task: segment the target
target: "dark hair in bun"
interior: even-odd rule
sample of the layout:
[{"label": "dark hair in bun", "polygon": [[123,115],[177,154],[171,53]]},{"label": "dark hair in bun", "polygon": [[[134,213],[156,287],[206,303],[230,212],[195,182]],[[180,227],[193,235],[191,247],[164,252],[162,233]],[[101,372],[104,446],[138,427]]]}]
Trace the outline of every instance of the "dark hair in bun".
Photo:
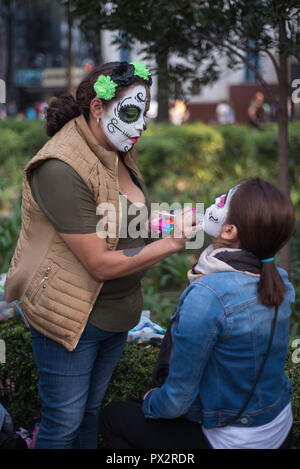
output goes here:
[{"label": "dark hair in bun", "polygon": [[[124,62],[111,62],[95,67],[82,81],[79,85],[76,94],[76,100],[71,94],[65,94],[52,101],[47,110],[46,115],[46,134],[51,137],[63,127],[68,122],[82,113],[88,121],[89,118],[90,103],[96,96],[93,84],[98,80],[99,75],[114,76],[118,84],[115,95],[116,99],[120,94],[123,88],[129,86],[135,82],[150,86],[152,81],[150,76],[148,82],[133,74],[133,66]],[[105,106],[110,102],[101,99],[103,106]]]},{"label": "dark hair in bun", "polygon": [[76,101],[72,95],[65,94],[56,99],[53,100],[49,106],[46,112],[46,132],[48,136],[52,136],[59,130],[68,122],[81,114],[80,109]]}]

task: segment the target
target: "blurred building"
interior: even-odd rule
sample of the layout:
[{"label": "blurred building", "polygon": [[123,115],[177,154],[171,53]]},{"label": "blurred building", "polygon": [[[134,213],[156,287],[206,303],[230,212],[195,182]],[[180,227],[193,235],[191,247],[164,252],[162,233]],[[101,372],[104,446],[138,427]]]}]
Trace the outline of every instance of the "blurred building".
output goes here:
[{"label": "blurred building", "polygon": [[[0,2],[0,79],[6,82],[7,103],[13,108],[15,102],[19,111],[24,112],[39,102],[44,102],[68,89],[68,78],[67,67],[70,58],[69,49],[69,30],[72,34],[72,79],[74,89],[86,74],[98,63],[118,60],[139,61],[139,43],[130,51],[125,41],[121,47],[112,44],[115,33],[104,31],[97,33],[80,30],[75,22],[70,29],[66,8],[60,0],[11,0],[7,2]],[[252,72],[245,66],[233,71],[228,69],[223,58],[219,56],[218,63],[223,63],[221,76],[216,82],[202,87],[193,86],[186,102],[186,120],[191,121],[201,120],[207,123],[217,123],[220,109],[231,108],[236,122],[248,122],[248,107],[256,91],[263,91],[267,105],[271,105],[269,97],[256,80]],[[272,63],[268,56],[257,56],[249,58],[260,71],[274,93],[278,93],[277,77]],[[155,117],[157,112],[157,103],[155,99],[157,92],[157,82],[154,75],[151,92],[152,100],[149,116]],[[300,78],[300,64],[291,60],[289,65],[290,82]],[[300,104],[291,103],[290,115],[300,116]],[[181,88],[190,87],[188,83],[177,83]],[[276,115],[276,108],[271,110]],[[154,68],[155,64],[147,63]],[[121,31],[119,36],[124,37]],[[175,93],[171,100],[176,98]]]},{"label": "blurred building", "polygon": [[46,102],[52,97],[67,91],[68,85],[68,73],[67,66],[70,60],[69,39],[69,33],[71,29],[72,86],[76,88],[85,75],[96,65],[106,61],[119,60],[130,60],[131,53],[125,41],[120,50],[117,46],[111,45],[113,34],[107,31],[97,33],[87,30],[80,29],[75,21],[68,22],[68,12],[62,1],[56,0],[11,0],[7,3],[0,2],[0,79],[4,80],[7,86],[7,105],[17,106],[18,112],[24,113],[39,102]]},{"label": "blurred building", "polygon": [[[6,81],[7,87],[7,102],[16,101],[18,110],[23,112],[29,107],[40,101],[46,101],[52,96],[66,91],[67,85],[68,39],[68,26],[65,8],[60,2],[47,0],[42,2],[38,0],[25,1],[11,0],[6,8],[0,3],[0,39],[1,43],[0,54],[0,77]],[[86,72],[86,67],[90,61],[89,54],[90,45],[75,24],[72,28],[73,72],[74,87],[80,82]]]},{"label": "blurred building", "polygon": [[[265,105],[270,108],[270,120],[276,120],[276,110],[272,104],[270,98],[264,89],[257,80],[253,72],[245,65],[241,64],[239,68],[235,70],[230,70],[227,66],[224,57],[218,57],[218,62],[221,66],[222,71],[217,81],[202,87],[196,84],[176,82],[173,87],[173,94],[170,98],[170,111],[173,111],[176,103],[176,93],[185,90],[192,89],[192,93],[186,93],[186,118],[182,121],[187,122],[191,122],[200,120],[206,123],[218,124],[218,108],[227,106],[231,111],[227,120],[228,122],[249,123],[248,110],[249,106],[255,95],[259,91],[263,92],[265,99]],[[270,58],[264,54],[257,54],[253,57],[247,57],[260,72],[274,94],[278,96],[278,83],[277,76]],[[103,57],[104,61],[115,60],[120,60],[120,49],[112,43],[114,33],[107,31],[102,32],[103,52]],[[293,59],[289,59],[289,78],[291,85],[294,79],[300,79],[300,63]],[[157,110],[157,103],[155,99],[157,91],[157,83],[155,75],[151,91],[152,98],[153,116],[150,109],[151,116],[155,117]],[[290,102],[289,107],[290,117],[294,116],[300,119],[300,104]],[[141,60],[138,55],[139,43],[130,52],[130,60]],[[147,63],[154,68],[156,63]],[[293,90],[291,87],[291,95]]]},{"label": "blurred building", "polygon": [[[276,120],[276,110],[272,104],[269,96],[265,90],[257,80],[253,72],[246,66],[241,65],[238,70],[231,70],[227,68],[225,62],[221,75],[217,81],[202,88],[198,88],[190,98],[187,105],[189,113],[189,121],[201,120],[207,123],[218,123],[217,114],[218,107],[221,103],[225,103],[230,106],[234,113],[236,123],[249,123],[248,108],[256,92],[260,91],[264,94],[266,106],[270,106],[270,120]],[[259,71],[273,93],[278,96],[278,80],[272,63],[269,57],[265,55],[257,55],[253,60],[255,61],[254,65]],[[293,80],[300,77],[300,64],[292,59],[289,60],[289,80],[292,85]],[[289,107],[290,117],[300,117],[300,108],[298,104],[290,102]],[[218,63],[222,63],[221,56]],[[291,95],[293,90],[291,89]]]},{"label": "blurred building", "polygon": [[[185,93],[186,115],[183,122],[191,122],[200,120],[206,123],[216,124],[220,123],[218,117],[218,108],[227,106],[228,112],[227,122],[249,123],[248,108],[256,93],[260,91],[264,94],[265,104],[270,110],[270,120],[276,120],[276,110],[269,96],[257,80],[253,72],[245,65],[241,64],[238,69],[231,70],[227,67],[225,59],[221,56],[217,58],[222,70],[218,80],[203,87],[189,83],[175,83],[173,87],[173,93],[170,98],[170,111],[173,111],[176,100],[176,93],[192,89],[192,92]],[[259,71],[273,93],[278,96],[278,82],[276,73],[271,59],[266,54],[257,54],[248,58]],[[120,49],[112,43],[114,33],[107,31],[102,31],[102,45],[103,61],[120,60]],[[291,85],[294,79],[300,79],[300,63],[291,58],[289,62],[289,78]],[[155,99],[157,91],[157,81],[155,75],[151,91],[152,98],[151,103],[153,115],[150,108],[151,117],[155,117],[157,110],[157,103]],[[289,102],[289,117],[300,118],[300,103]],[[130,52],[130,60],[141,60],[138,54],[141,45],[137,44]],[[147,61],[148,65],[155,67],[155,63]],[[129,55],[122,59],[126,61]],[[291,87],[291,96],[293,89]]]}]

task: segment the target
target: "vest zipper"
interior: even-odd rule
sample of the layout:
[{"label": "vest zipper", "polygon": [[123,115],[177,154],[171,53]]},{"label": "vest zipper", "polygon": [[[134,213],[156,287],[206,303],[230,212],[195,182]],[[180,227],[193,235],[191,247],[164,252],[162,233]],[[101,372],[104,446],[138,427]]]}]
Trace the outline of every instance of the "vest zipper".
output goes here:
[{"label": "vest zipper", "polygon": [[46,270],[46,271],[43,277],[39,283],[38,285],[33,292],[30,297],[30,301],[31,303],[38,292],[41,287],[41,284],[47,281],[49,277],[49,274],[52,268],[53,264],[50,264]]},{"label": "vest zipper", "polygon": [[[86,326],[91,312],[97,299],[100,292],[103,286],[104,282],[102,282],[99,287],[92,303],[88,312],[87,317],[78,333],[78,337],[72,345],[72,349],[73,351],[76,347]],[[115,168],[116,180],[118,192],[119,193],[118,171],[118,161],[119,157],[118,154],[116,160],[115,164]],[[115,244],[114,249],[116,246]]]}]

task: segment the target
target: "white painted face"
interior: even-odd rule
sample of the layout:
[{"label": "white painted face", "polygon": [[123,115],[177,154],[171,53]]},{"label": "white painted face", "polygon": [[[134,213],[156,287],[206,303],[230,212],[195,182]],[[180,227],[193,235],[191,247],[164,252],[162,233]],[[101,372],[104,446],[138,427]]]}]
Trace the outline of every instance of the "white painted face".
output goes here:
[{"label": "white painted face", "polygon": [[104,113],[102,119],[103,130],[105,134],[114,147],[123,152],[126,152],[130,150],[140,137],[142,132],[146,129],[145,116],[147,100],[147,96],[145,87],[141,85],[136,85],[136,86],[129,88],[123,96],[117,101],[113,101]]},{"label": "white painted face", "polygon": [[222,227],[226,220],[230,204],[230,201],[238,186],[233,186],[227,193],[220,196],[215,199],[215,203],[206,209],[204,219],[204,231],[210,236],[215,238],[219,236],[221,232]]}]

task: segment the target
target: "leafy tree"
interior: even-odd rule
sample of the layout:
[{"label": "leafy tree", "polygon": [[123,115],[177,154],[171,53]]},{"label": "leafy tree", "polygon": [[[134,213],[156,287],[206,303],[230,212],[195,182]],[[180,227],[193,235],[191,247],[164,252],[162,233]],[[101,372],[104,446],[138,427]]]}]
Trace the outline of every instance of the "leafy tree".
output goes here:
[{"label": "leafy tree", "polygon": [[[158,97],[159,109],[158,120],[168,120],[168,102],[170,91],[170,83],[178,80],[182,82],[188,79],[197,79],[199,83],[205,84],[216,79],[221,72],[218,56],[226,57],[228,67],[234,68],[244,64],[248,66],[262,85],[277,108],[278,124],[278,149],[279,185],[284,193],[289,194],[288,133],[288,99],[289,95],[288,66],[288,58],[293,56],[300,60],[300,35],[299,31],[300,15],[299,0],[216,0],[212,1],[202,0],[118,0],[107,1],[72,0],[76,14],[81,18],[82,24],[88,25],[92,28],[127,31],[129,43],[138,42],[143,59],[155,58],[158,81]],[[249,54],[265,54],[270,58],[278,78],[279,95],[274,94],[266,82],[262,73],[249,59]],[[281,265],[288,269],[290,262],[290,249],[288,245],[281,251]]]},{"label": "leafy tree", "polygon": [[[201,52],[206,46],[207,42],[214,46],[217,51],[227,57],[227,63],[229,67],[235,67],[243,63],[251,69],[277,108],[278,128],[278,149],[279,185],[282,191],[289,195],[288,129],[288,100],[290,93],[290,86],[288,76],[288,58],[293,56],[300,61],[300,5],[298,0],[254,0],[250,2],[246,0],[215,0],[213,1],[191,2],[190,6],[193,10],[194,20],[190,35],[190,49]],[[261,72],[249,59],[249,54],[264,54],[269,57],[273,65],[277,76],[279,88],[278,97],[273,93],[265,80]],[[288,269],[290,264],[290,249],[287,245],[281,252],[281,266]]]},{"label": "leafy tree", "polygon": [[[168,103],[172,87],[175,83],[193,80],[201,84],[206,84],[217,77],[211,62],[215,60],[210,53],[213,46],[207,44],[207,48],[197,54],[197,66],[195,70],[195,53],[188,56],[187,51],[190,45],[189,31],[194,19],[189,0],[116,0],[108,2],[104,0],[96,2],[89,0],[71,0],[74,8],[74,13],[81,21],[81,26],[96,30],[107,29],[113,31],[124,31],[123,36],[117,35],[114,42],[123,47],[124,41],[130,45],[136,44],[143,60],[150,60],[155,59],[156,66],[152,71],[157,74],[158,84],[157,100],[159,105],[158,116],[159,121],[168,120]],[[204,68],[199,75],[199,67],[205,59],[209,59]]]},{"label": "leafy tree", "polygon": [[2,18],[6,24],[6,34],[3,39],[4,39],[4,46],[2,50],[3,54],[6,48],[7,54],[5,58],[6,63],[4,68],[5,72],[5,78],[7,89],[7,100],[9,101],[13,96],[12,86],[13,80],[12,57],[11,52],[14,40],[13,33],[14,15],[13,2],[10,0],[0,0],[0,10]]}]

